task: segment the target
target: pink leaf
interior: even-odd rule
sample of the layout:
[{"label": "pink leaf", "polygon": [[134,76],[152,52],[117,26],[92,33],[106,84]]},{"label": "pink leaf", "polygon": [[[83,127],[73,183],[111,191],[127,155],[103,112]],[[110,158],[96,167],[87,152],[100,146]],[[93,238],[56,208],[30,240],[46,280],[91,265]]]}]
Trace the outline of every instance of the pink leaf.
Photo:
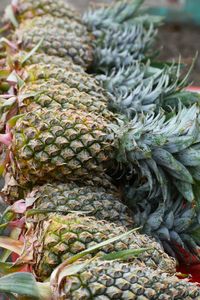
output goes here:
[{"label": "pink leaf", "polygon": [[14,10],[17,10],[18,4],[18,0],[12,0],[11,4]]},{"label": "pink leaf", "polygon": [[16,213],[21,214],[23,214],[26,210],[26,204],[24,200],[20,200],[16,202],[12,205],[11,210]]},{"label": "pink leaf", "polygon": [[18,220],[9,222],[9,226],[12,227],[17,228],[15,227],[19,228],[23,228],[25,223],[25,217],[22,218]]},{"label": "pink leaf", "polygon": [[4,134],[0,134],[0,142],[9,147],[11,145],[12,141],[12,137],[11,133],[8,133]]}]

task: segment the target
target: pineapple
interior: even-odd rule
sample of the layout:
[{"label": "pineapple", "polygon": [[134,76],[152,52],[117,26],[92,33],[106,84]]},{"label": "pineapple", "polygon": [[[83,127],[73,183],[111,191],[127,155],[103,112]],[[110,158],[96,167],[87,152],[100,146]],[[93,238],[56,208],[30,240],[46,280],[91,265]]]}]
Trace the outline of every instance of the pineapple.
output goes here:
[{"label": "pineapple", "polygon": [[[75,107],[79,107],[85,109],[86,105],[90,111],[103,112],[104,110],[108,117],[108,114],[106,107],[113,97],[107,90],[103,88],[100,82],[89,74],[85,73],[83,69],[79,70],[80,67],[67,60],[62,64],[62,61],[58,58],[53,63],[47,64],[44,63],[54,57],[48,56],[45,58],[42,54],[41,58],[44,62],[40,62],[40,55],[41,54],[35,54],[30,59],[25,61],[25,65],[23,68],[23,59],[16,55],[10,60],[4,63],[5,77],[2,73],[2,80],[10,87],[16,84],[13,95],[13,89],[11,89],[6,97],[10,96],[11,97],[18,93],[19,98],[18,101],[18,108],[23,104],[20,99],[26,99],[26,93],[30,96],[27,101],[28,103],[33,102],[35,91],[37,95],[47,93],[47,97],[51,97],[57,93],[57,97],[56,101],[51,100],[51,106],[54,102],[57,106],[65,106],[66,109],[69,105],[64,103],[64,99],[59,99],[65,95],[69,100],[69,96],[75,100],[70,100],[71,104],[73,103]],[[2,108],[5,106],[9,109],[8,101],[4,101]],[[79,99],[76,106],[75,96],[76,94]],[[92,104],[92,108],[89,108],[89,104]],[[58,92],[55,91],[58,87]],[[53,94],[50,90],[53,89]],[[109,113],[112,117],[111,111]],[[16,69],[12,72],[13,68]]]},{"label": "pineapple", "polygon": [[21,87],[18,93],[18,99],[24,99],[21,101],[19,100],[19,107],[20,113],[30,112],[42,107],[60,111],[64,110],[73,109],[78,109],[82,110],[86,112],[92,112],[106,117],[112,119],[112,113],[107,109],[107,105],[108,100],[103,94],[101,99],[98,99],[94,96],[89,95],[85,92],[81,92],[76,88],[70,88],[63,83],[59,83],[51,78],[49,81],[30,83]]},{"label": "pineapple", "polygon": [[75,34],[78,37],[83,37],[90,42],[91,38],[86,26],[85,25],[70,19],[67,22],[65,19],[55,18],[49,15],[47,15],[40,17],[36,17],[30,20],[26,20],[22,23],[20,24],[19,28],[15,30],[14,35],[18,32],[18,29],[21,33],[21,30],[27,31],[32,29],[33,28],[37,28],[37,29],[41,28],[45,28],[47,30],[52,30],[52,25],[58,30],[62,30],[67,31],[65,32],[69,34],[71,33]]},{"label": "pineapple", "polygon": [[87,186],[86,183],[83,185],[72,182],[65,184],[47,184],[43,186],[39,187],[35,187],[27,196],[24,203],[27,203],[27,208],[31,204],[32,208],[40,211],[48,211],[52,212],[54,211],[58,214],[68,214],[69,212],[76,211],[80,212],[82,214],[90,215],[94,216],[97,220],[106,220],[115,223],[120,226],[124,226],[131,229],[134,227],[134,223],[132,213],[121,201],[115,187],[110,184],[109,188],[110,189],[96,186]]},{"label": "pineapple", "polygon": [[[17,112],[20,114],[33,111],[43,107],[53,110],[58,110],[60,111],[70,109],[78,109],[87,112],[92,112],[103,116],[112,121],[114,117],[112,113],[108,110],[107,105],[108,99],[112,98],[110,97],[109,93],[106,98],[106,90],[104,95],[100,93],[97,98],[96,97],[85,92],[82,92],[77,89],[82,87],[74,84],[70,77],[69,80],[69,84],[76,87],[71,88],[67,85],[59,82],[53,79],[46,81],[43,80],[30,83],[21,86],[18,91],[17,96],[13,95],[10,95],[10,100],[2,98],[1,101],[1,112],[2,116],[0,122],[2,129],[6,122],[11,116]],[[72,72],[67,73],[74,77],[75,77],[76,73]]]},{"label": "pineapple", "polygon": [[[101,75],[94,77],[86,73],[70,72],[70,70],[65,70],[55,66],[54,64],[46,65],[41,63],[38,65],[32,65],[24,67],[20,75],[26,83],[30,82],[33,83],[39,80],[45,80],[54,79],[61,83],[64,83],[71,87],[75,87],[82,91],[86,92],[99,98],[103,94],[109,109],[114,112],[122,113],[132,118],[134,117],[136,112],[143,112],[148,113],[152,111],[158,112],[161,105],[165,110],[169,103],[173,107],[177,107],[180,101],[187,106],[190,106],[194,103],[199,103],[199,95],[182,91],[183,87],[187,85],[187,77],[181,81],[180,78],[180,66],[176,67],[173,66],[162,69],[152,67],[148,64],[142,65],[138,63],[134,63],[129,67],[127,69],[123,68],[118,71],[110,75]],[[190,101],[185,101],[185,97],[189,97]],[[171,99],[172,103],[169,102]]]},{"label": "pineapple", "polygon": [[[102,10],[97,9],[92,13],[97,17],[91,21],[91,13],[84,15],[83,22],[75,13],[72,17],[70,9],[69,11],[70,17],[66,17],[66,6],[64,2],[59,1],[58,6],[53,4],[51,0],[43,0],[30,3],[31,1],[22,0],[9,8],[20,22],[19,28],[14,33],[12,40],[16,42],[24,50],[31,50],[41,39],[45,40],[39,50],[50,55],[56,55],[64,59],[67,56],[72,57],[74,62],[92,70],[107,72],[111,67],[118,67],[125,63],[130,64],[135,59],[143,59],[151,45],[157,32],[155,28],[159,20],[143,14],[138,13],[138,9],[141,5],[141,1],[125,1],[121,4],[116,3],[110,8],[103,10],[102,16]],[[16,27],[17,20],[12,21]],[[63,5],[62,14],[60,10]],[[95,22],[98,24],[96,27]],[[51,11],[55,5],[55,8]]]},{"label": "pineapple", "polygon": [[[14,176],[21,186],[31,187],[37,183],[46,182],[46,179],[54,181],[55,180],[61,181],[92,179],[95,174],[104,175],[104,163],[107,159],[108,153],[113,146],[104,140],[107,130],[106,128],[107,124],[103,117],[76,110],[69,109],[61,112],[52,110],[42,109],[31,113],[25,114],[17,123],[12,133],[13,137],[12,146],[13,160],[12,171],[18,165],[17,172]],[[20,155],[17,155],[20,148]],[[23,133],[20,131],[23,127]],[[21,150],[24,149],[23,154]]]},{"label": "pineapple", "polygon": [[15,273],[5,276],[0,279],[0,290],[10,296],[17,294],[20,299],[30,299],[34,298],[47,300],[51,299],[62,300],[73,299],[71,300],[83,299],[108,300],[108,299],[131,300],[136,299],[141,300],[182,299],[193,300],[198,300],[200,296],[200,289],[198,285],[190,283],[186,280],[180,280],[177,276],[162,272],[162,270],[153,270],[135,260],[134,264],[129,262],[118,260],[109,260],[104,255],[104,258],[92,260],[81,261],[76,259],[74,263],[59,266],[52,274],[50,280],[43,283],[36,281],[33,275],[27,272],[21,273]]},{"label": "pineapple", "polygon": [[174,274],[174,276],[164,273],[160,270],[155,271],[147,267],[118,261],[104,261],[96,260],[80,267],[77,273],[70,274],[62,277],[62,281],[59,285],[59,291],[52,284],[52,292],[54,291],[56,299],[62,300],[67,299],[75,300],[78,299],[95,299],[101,300],[116,299],[131,300],[135,299],[142,300],[158,300],[185,299],[190,300],[194,299],[196,300],[200,298],[200,288],[196,285],[183,280],[178,279]]},{"label": "pineapple", "polygon": [[[71,187],[75,186],[80,187],[85,186],[91,188],[91,192],[95,188],[99,190],[103,190],[109,194],[111,193],[118,196],[119,194],[118,188],[114,185],[115,183],[109,175],[103,173],[103,176],[96,176],[96,174],[93,174],[92,178],[86,180],[86,178],[82,183],[82,179],[74,181],[72,185],[72,181],[64,180],[66,183],[62,183],[54,180],[51,184],[47,183],[42,186],[28,185],[30,186],[19,186],[17,182],[14,178],[10,178],[9,172],[4,178],[6,183],[4,187],[5,189],[2,195],[7,196],[9,200],[14,200],[18,202],[17,200],[25,198],[28,202],[31,197],[33,201],[36,197],[32,197],[37,191],[43,195],[43,191],[46,184],[51,189],[55,188],[55,185],[60,187],[59,189],[61,194],[61,187],[65,188],[65,185]],[[45,203],[41,200],[38,205],[45,208]],[[66,214],[67,206],[65,210],[59,211],[63,214]],[[55,211],[60,212],[57,211],[55,205],[54,207]],[[49,179],[48,182],[52,182]],[[32,200],[31,203],[32,205]]]},{"label": "pineapple", "polygon": [[[23,68],[16,56],[11,61],[11,68],[15,65],[16,71],[12,72],[8,71],[9,76],[7,80],[7,84],[12,87],[6,96],[6,100],[2,95],[1,104],[1,129],[4,126],[6,121],[18,111],[19,114],[26,112],[31,111],[40,107],[46,107],[56,109],[61,109],[78,108],[85,111],[98,113],[108,118],[113,119],[113,115],[107,108],[107,103],[111,100],[112,96],[107,92],[95,78],[83,71],[79,72],[79,71],[74,64],[72,69],[66,60],[61,68],[53,64],[47,65],[43,63],[27,65],[27,66]],[[33,58],[39,59],[38,54],[34,54]],[[10,93],[10,101],[7,100]],[[19,79],[19,75],[23,80]],[[15,89],[12,88],[14,84]]]},{"label": "pineapple", "polygon": [[66,69],[64,63],[62,68],[54,65],[54,63],[47,65],[41,63],[37,65],[35,64],[24,67],[19,74],[27,84],[29,82],[34,83],[39,80],[46,80],[53,79],[66,84],[70,87],[74,87],[91,95],[99,98],[100,96],[107,103],[107,107],[113,112],[123,114],[132,119],[138,111],[148,113],[152,111],[158,112],[160,107],[162,107],[167,111],[169,111],[169,107],[175,107],[178,111],[178,105],[181,101],[185,106],[189,107],[194,103],[199,103],[199,95],[186,92],[182,89],[187,85],[187,80],[188,74],[182,81],[180,78],[180,66],[176,67],[173,66],[162,69],[151,67],[148,63],[144,65],[136,63],[126,69],[122,67],[119,71],[109,75],[100,75],[95,77],[83,72],[77,72],[75,64],[70,72],[70,68]]},{"label": "pineapple", "polygon": [[[65,60],[62,64],[62,59],[42,54],[36,53],[23,63],[26,57],[24,52],[20,52],[11,59],[7,59],[12,71],[13,67],[28,84],[30,80],[30,84],[19,90],[18,95],[26,93],[24,90],[30,95],[30,90],[38,89],[38,91],[45,89],[45,83],[40,81],[51,79],[52,86],[56,85],[56,81],[66,84],[70,87],[75,87],[95,97],[101,98],[101,106],[107,106],[110,111],[125,114],[128,118],[132,119],[138,111],[148,113],[152,111],[158,111],[161,106],[168,112],[170,106],[178,110],[178,106],[181,101],[185,106],[189,107],[194,103],[199,103],[200,99],[198,94],[184,91],[183,89],[187,84],[187,77],[181,81],[180,76],[180,66],[176,67],[172,66],[161,69],[151,67],[148,62],[145,66],[136,62],[127,68],[121,68],[120,70],[109,75],[102,75],[96,76],[96,80],[90,75],[84,72],[82,68],[74,64],[69,60]],[[35,97],[31,97],[31,99],[24,101],[29,103]],[[64,92],[58,91],[59,95]],[[89,99],[83,102],[90,102]],[[46,85],[50,85],[50,80]],[[33,83],[34,88],[30,87]],[[95,99],[91,99],[95,103]],[[53,63],[50,63],[52,59]]]},{"label": "pineapple", "polygon": [[[19,117],[11,131],[5,137],[1,136],[1,140],[9,145],[9,152],[10,162],[7,166],[7,180],[4,191],[17,186],[21,188],[31,188],[36,184],[42,184],[46,182],[57,180],[62,182],[71,180],[76,181],[91,179],[95,175],[104,176],[105,171],[115,171],[121,166],[128,175],[134,177],[136,182],[145,182],[147,188],[145,193],[148,197],[158,188],[162,191],[162,195],[165,200],[170,196],[171,185],[175,187],[190,203],[195,199],[194,190],[195,185],[194,168],[198,169],[198,147],[199,125],[198,118],[199,110],[195,105],[188,109],[184,108],[167,121],[162,113],[155,117],[151,115],[137,117],[131,122],[117,118],[112,123],[104,117],[91,113],[70,109],[66,111],[55,111],[44,109],[34,111]],[[191,156],[191,152],[196,155]]]},{"label": "pineapple", "polygon": [[[40,217],[36,216],[26,221],[26,227],[21,232],[20,237],[23,237],[24,243],[20,241],[21,253],[17,261],[18,264],[28,264],[31,268],[31,272],[35,274],[38,279],[42,281],[46,280],[51,274],[55,268],[72,256],[91,247],[109,239],[116,237],[116,229],[118,235],[125,234],[128,230],[122,226],[116,226],[116,224],[86,216],[81,216],[80,213],[73,213],[66,216],[53,215],[49,214],[46,219],[40,220]],[[158,243],[146,236],[135,233],[132,234],[117,241],[102,247],[101,249],[85,256],[85,258],[89,258],[95,255],[101,256],[104,254],[123,250],[144,248],[148,250],[138,256],[138,260],[142,262],[153,269],[161,269],[165,272],[173,274],[176,272],[176,265],[175,260],[169,257],[162,249]],[[9,240],[14,243],[16,242],[13,239]]]},{"label": "pineapple", "polygon": [[109,94],[94,77],[86,73],[75,72],[72,70],[66,70],[62,68],[57,67],[53,64],[48,65],[40,63],[41,64],[33,64],[29,66],[24,67],[21,71],[21,76],[23,80],[27,83],[34,83],[37,81],[41,82],[42,81],[49,81],[51,78],[59,83],[65,84],[68,87],[77,89],[81,92],[85,92],[92,96],[95,96],[97,100],[105,99],[109,97]]},{"label": "pineapple", "polygon": [[75,72],[84,73],[84,69],[80,66],[73,63],[73,61],[69,58],[64,57],[66,58],[64,60],[60,57],[55,56],[51,56],[44,53],[37,53],[37,52],[30,56],[29,59],[26,59],[29,54],[29,52],[22,51],[18,51],[14,56],[11,53],[12,57],[8,56],[9,60],[8,65],[11,64],[11,68],[19,69],[26,65],[32,65],[32,64],[36,65],[41,63],[44,65],[53,65],[59,68],[62,68],[66,70],[70,70]]},{"label": "pineapple", "polygon": [[33,18],[38,16],[42,16],[49,15],[60,19],[73,20],[79,23],[81,23],[81,18],[77,12],[76,10],[75,10],[63,0],[57,0],[56,2],[52,0],[38,0],[34,1],[30,0],[18,0],[16,1],[12,1],[11,8],[13,12],[16,16],[18,20],[20,22],[24,20]]},{"label": "pineapple", "polygon": [[38,51],[64,58],[70,56],[74,62],[86,68],[89,67],[98,69],[104,72],[115,67],[118,68],[122,66],[129,65],[135,60],[142,60],[145,56],[146,51],[151,45],[157,30],[152,26],[147,29],[141,24],[133,25],[115,26],[115,27],[102,32],[100,36],[95,39],[92,34],[85,27],[78,24],[68,23],[63,20],[53,18],[49,16],[37,17],[32,20],[28,20],[20,24],[19,28],[12,34],[12,41],[24,50],[32,50],[43,38],[43,42]]},{"label": "pineapple", "polygon": [[62,58],[69,57],[77,64],[82,66],[85,68],[90,65],[93,59],[93,50],[91,45],[91,41],[92,37],[85,28],[78,24],[78,25],[71,23],[67,23],[63,21],[49,16],[46,16],[41,18],[39,17],[32,20],[28,20],[21,24],[17,30],[13,33],[12,37],[12,41],[18,45],[21,49],[29,51],[33,49],[42,39],[43,41],[39,49],[39,50],[49,55],[57,56]]}]

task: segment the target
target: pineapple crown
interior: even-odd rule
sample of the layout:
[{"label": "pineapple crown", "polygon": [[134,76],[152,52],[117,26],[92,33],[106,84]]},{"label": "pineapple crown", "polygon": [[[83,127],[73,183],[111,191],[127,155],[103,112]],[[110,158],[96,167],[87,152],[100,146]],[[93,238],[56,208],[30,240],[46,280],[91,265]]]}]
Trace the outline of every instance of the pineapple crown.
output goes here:
[{"label": "pineapple crown", "polygon": [[122,162],[133,175],[137,174],[138,182],[144,182],[145,177],[148,188],[148,193],[151,194],[157,187],[154,183],[155,179],[159,187],[162,191],[163,197],[166,200],[169,196],[168,176],[174,179],[171,182],[187,200],[191,202],[195,199],[194,191],[195,181],[194,168],[198,168],[199,162],[199,108],[195,105],[188,109],[184,108],[180,109],[178,113],[168,119],[166,115],[162,112],[155,116],[154,114],[136,116],[129,124],[116,127],[113,127],[116,153],[115,156],[120,165]]},{"label": "pineapple crown", "polygon": [[133,19],[138,15],[138,11],[141,5],[144,1],[145,0],[129,0],[123,0],[108,7],[104,7],[99,9],[94,10],[90,9],[84,14],[83,19],[88,26],[93,30],[104,28],[111,27],[115,24],[121,24],[127,22],[128,22]]},{"label": "pineapple crown", "polygon": [[95,57],[93,67],[95,72],[106,73],[111,67],[119,68],[123,66],[131,64],[134,60],[138,59],[140,60],[144,58],[145,54],[152,43],[157,33],[156,27],[160,21],[154,17],[147,15],[142,11],[140,15],[139,9],[144,0],[138,0],[134,1],[130,1],[121,1],[110,7],[105,7],[94,10],[89,10],[83,17],[84,22],[92,32],[96,39],[94,41]]},{"label": "pineapple crown", "polygon": [[[115,69],[110,73],[103,75],[97,75],[97,78],[110,93],[114,96],[113,101],[109,103],[110,109],[133,117],[136,112],[143,112],[148,113],[151,111],[158,111],[159,107],[162,107],[171,95],[174,95],[174,102],[178,102],[178,94],[176,99],[176,94],[183,85],[180,79],[180,66],[166,66],[163,68],[155,68],[150,66],[150,61],[145,64],[136,61],[131,63],[128,67],[122,67],[118,70]],[[175,106],[172,102],[172,107]]]},{"label": "pineapple crown", "polygon": [[[134,62],[136,60],[142,60],[145,56],[146,51],[152,43],[157,32],[152,24],[147,30],[143,24],[138,24],[134,25],[126,24],[121,25],[117,25],[105,30],[102,30],[101,33],[94,42],[95,55],[95,59],[94,63],[96,70],[105,73],[109,70],[113,68],[119,69],[119,68],[127,66]],[[97,35],[94,31],[94,35],[98,36]]]},{"label": "pineapple crown", "polygon": [[174,191],[174,197],[162,203],[162,196],[160,196],[151,201],[145,200],[139,202],[132,207],[135,213],[134,215],[134,219],[136,226],[142,226],[142,232],[155,238],[164,248],[168,254],[178,259],[179,261],[189,265],[190,264],[199,263],[200,257],[200,243],[199,239],[200,231],[200,214],[199,209],[195,208],[191,203],[184,201],[181,195],[175,195],[178,194]]},{"label": "pineapple crown", "polygon": [[109,103],[109,108],[114,111],[127,115],[131,118],[134,117],[136,112],[150,113],[152,111],[158,112],[161,107],[169,112],[170,108],[176,108],[177,110],[180,103],[186,106],[190,106],[194,103],[199,103],[200,98],[199,94],[186,91],[185,88],[188,84],[188,78],[193,67],[193,63],[190,69],[184,77],[182,77],[181,66],[180,64],[162,65],[159,67],[152,66],[150,60],[146,63],[136,61],[127,66],[123,66],[118,69],[114,68],[105,74],[97,75],[96,77],[98,81],[102,82],[103,87],[108,90],[110,94],[114,96]]}]

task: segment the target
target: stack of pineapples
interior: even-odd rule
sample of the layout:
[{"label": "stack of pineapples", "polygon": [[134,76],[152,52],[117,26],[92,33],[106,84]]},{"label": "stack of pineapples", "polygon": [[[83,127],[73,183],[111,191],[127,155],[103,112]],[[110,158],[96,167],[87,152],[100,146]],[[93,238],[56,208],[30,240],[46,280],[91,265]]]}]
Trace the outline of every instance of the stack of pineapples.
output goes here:
[{"label": "stack of pineapples", "polygon": [[[199,96],[186,91],[188,75],[181,77],[182,64],[156,63],[152,45],[161,19],[147,14],[141,7],[142,0],[126,0],[117,2],[108,7],[102,6],[87,12],[82,18],[62,0],[17,0],[6,9],[1,47],[0,96],[1,130],[1,171],[5,181],[2,195],[10,205],[1,217],[0,233],[0,246],[5,249],[1,258],[0,290],[11,299],[94,299],[98,300],[119,299],[141,300],[154,299],[200,299],[200,289],[197,285],[176,277],[176,269],[178,262],[189,267],[199,263],[200,229],[200,191],[199,187],[200,171]],[[12,230],[9,238],[3,235],[3,230],[9,226]]]}]

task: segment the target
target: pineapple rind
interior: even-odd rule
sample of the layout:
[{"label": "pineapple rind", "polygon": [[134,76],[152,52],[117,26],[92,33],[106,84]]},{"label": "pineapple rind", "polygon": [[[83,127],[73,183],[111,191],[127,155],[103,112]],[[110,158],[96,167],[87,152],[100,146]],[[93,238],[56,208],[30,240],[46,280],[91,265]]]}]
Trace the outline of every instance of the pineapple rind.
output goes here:
[{"label": "pineapple rind", "polygon": [[34,203],[34,209],[49,210],[54,211],[61,214],[67,214],[71,211],[77,211],[86,215],[93,216],[97,219],[102,220],[106,220],[117,224],[118,225],[133,229],[134,225],[133,217],[131,211],[120,200],[119,194],[116,192],[115,187],[110,184],[110,188],[108,189],[102,187],[94,186],[86,186],[85,184],[79,185],[73,182],[65,184],[47,184],[43,186],[34,188],[26,197],[25,201],[29,201],[30,198]]},{"label": "pineapple rind", "polygon": [[74,20],[81,23],[81,18],[75,9],[74,9],[66,3],[66,1],[61,0],[57,0],[56,2],[53,0],[18,0],[16,4],[16,15],[19,21],[21,21],[39,16],[50,15],[57,18],[70,20]]},{"label": "pineapple rind", "polygon": [[62,68],[57,67],[52,64],[46,65],[41,63],[34,65],[26,66],[23,70],[23,74],[22,78],[26,83],[31,82],[29,83],[34,83],[39,80],[46,81],[52,79],[60,83],[62,83],[71,88],[77,88],[81,92],[85,92],[92,96],[96,97],[98,101],[102,99],[109,96],[108,92],[103,88],[98,80],[92,76],[86,73],[75,72],[70,70],[66,70]]},{"label": "pineapple rind", "polygon": [[73,63],[72,59],[70,58],[65,57],[64,59],[60,57],[55,56],[51,56],[44,53],[34,53],[29,59],[24,62],[23,62],[26,56],[27,58],[28,52],[22,51],[20,51],[13,56],[15,57],[12,57],[13,64],[19,64],[24,66],[27,65],[45,64],[48,65],[50,64],[55,66],[59,68],[62,68],[66,70],[70,70],[76,72],[84,73],[84,69],[80,66]]},{"label": "pineapple rind", "polygon": [[35,21],[36,24],[32,24],[33,20],[29,20],[24,24],[22,23],[18,29],[14,32],[12,36],[12,40],[19,45],[20,49],[30,51],[35,47],[42,41],[42,43],[38,50],[39,52],[43,52],[48,55],[62,57],[60,58],[70,57],[75,63],[84,67],[85,68],[90,65],[93,59],[93,52],[90,35],[87,31],[86,33],[79,32],[78,36],[74,30],[70,32],[63,28],[63,29],[58,26],[54,26],[54,20],[50,27],[50,25],[46,26],[42,26],[39,18],[38,22],[39,24]]},{"label": "pineapple rind", "polygon": [[[37,277],[43,280],[49,277],[54,268],[70,257],[80,252],[89,248],[94,245],[116,236],[116,228],[118,234],[123,234],[128,230],[124,227],[120,226],[116,226],[116,224],[97,219],[90,217],[82,216],[79,214],[69,214],[66,216],[52,215],[48,215],[48,219],[43,221],[37,222],[39,218],[35,217],[34,222],[30,218],[30,222],[35,225],[32,230],[28,230],[25,236],[27,251],[35,236],[38,240],[34,243],[33,254],[34,271]],[[166,254],[163,251],[159,244],[155,242],[147,236],[136,233],[120,241],[119,241],[101,248],[102,249],[86,256],[85,258],[89,258],[95,255],[100,255],[111,252],[129,249],[148,248],[152,248],[152,250],[146,251],[137,258],[144,263],[148,266],[154,269],[161,268],[164,272],[175,273],[176,267],[175,261]]]},{"label": "pineapple rind", "polygon": [[51,79],[43,82],[28,83],[20,88],[18,94],[18,98],[22,97],[23,101],[20,102],[19,107],[20,113],[22,113],[34,111],[40,108],[47,108],[53,110],[59,110],[59,111],[71,109],[76,109],[81,110],[85,112],[91,112],[105,117],[110,120],[114,119],[112,114],[107,108],[108,99],[102,94],[102,98],[97,100],[96,97],[90,95],[85,92],[81,92],[76,88],[71,88],[66,85],[62,83],[59,84],[56,80]]},{"label": "pineapple rind", "polygon": [[[112,144],[105,142],[105,137],[109,130],[103,117],[77,110],[55,111],[45,109],[41,109],[31,113],[25,114],[22,118],[18,120],[12,131],[13,137],[12,150],[11,179],[10,185],[11,189],[29,188],[30,189],[36,184],[41,184],[53,181],[68,182],[71,180],[78,181],[91,180],[95,177],[101,177],[104,173],[104,163],[109,162],[108,153],[112,151]],[[12,175],[15,179],[14,184],[13,184]],[[10,189],[6,184],[6,189]]]},{"label": "pineapple rind", "polygon": [[171,276],[159,270],[155,271],[147,267],[126,263],[115,261],[108,262],[98,261],[99,260],[88,263],[78,274],[65,277],[62,282],[62,286],[58,299],[61,300],[70,299],[74,300],[79,299],[100,299],[104,300],[113,299],[125,300],[142,299],[140,300],[179,299],[196,300],[200,298],[200,290],[198,286],[183,280],[178,279],[176,276]]}]

